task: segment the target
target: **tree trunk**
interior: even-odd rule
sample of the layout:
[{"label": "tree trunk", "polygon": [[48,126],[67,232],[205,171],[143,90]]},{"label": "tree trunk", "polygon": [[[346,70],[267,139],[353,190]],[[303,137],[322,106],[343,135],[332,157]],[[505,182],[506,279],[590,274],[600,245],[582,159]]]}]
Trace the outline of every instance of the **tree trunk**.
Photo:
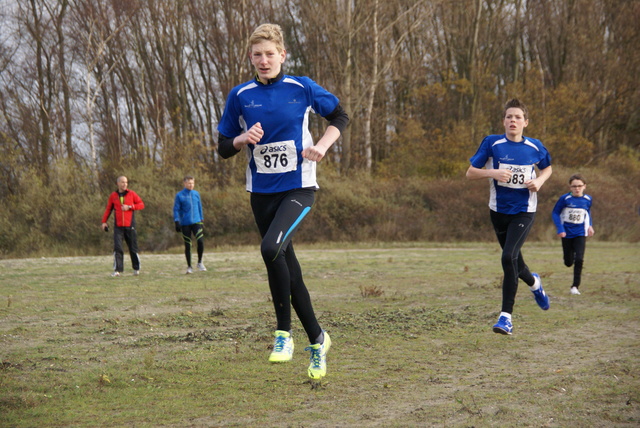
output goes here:
[{"label": "tree trunk", "polygon": [[366,172],[371,173],[372,169],[372,117],[375,94],[378,82],[378,73],[380,46],[379,45],[379,32],[377,20],[378,16],[378,0],[374,0],[374,4],[372,30],[372,50],[373,54],[372,63],[372,69],[370,83],[368,87],[368,93],[365,107],[364,130],[364,144],[365,166]]},{"label": "tree trunk", "polygon": [[[346,0],[346,21],[348,28],[347,55],[344,76],[344,109],[353,119],[352,102],[352,71],[353,64],[352,60],[353,52],[353,34],[354,30],[352,26],[352,1]],[[351,166],[351,131],[352,127],[348,126],[342,135],[342,156],[340,164],[342,172],[348,172]]]}]

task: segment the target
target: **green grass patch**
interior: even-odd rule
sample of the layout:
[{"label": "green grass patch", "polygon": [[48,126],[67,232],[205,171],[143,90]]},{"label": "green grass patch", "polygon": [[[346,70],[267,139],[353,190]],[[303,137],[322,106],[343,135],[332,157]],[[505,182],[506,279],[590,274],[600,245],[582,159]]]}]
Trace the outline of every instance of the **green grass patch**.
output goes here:
[{"label": "green grass patch", "polygon": [[563,266],[560,244],[527,244],[523,251],[528,264],[541,275],[552,303],[549,311],[540,311],[522,282],[516,302],[513,336],[496,335],[490,330],[500,310],[501,272],[497,244],[467,244],[300,245],[296,248],[319,320],[332,337],[328,376],[319,384],[307,380],[306,337],[296,317],[293,321],[296,350],[291,363],[275,365],[267,363],[275,321],[263,263],[256,248],[227,249],[205,254],[208,271],[185,276],[183,254],[142,255],[143,273],[135,278],[130,270],[118,279],[109,277],[110,257],[90,257],[0,260],[0,426],[22,427],[43,426],[391,426],[634,426],[640,423],[640,304],[640,249],[636,244],[588,241],[581,297],[569,295],[572,270]]}]

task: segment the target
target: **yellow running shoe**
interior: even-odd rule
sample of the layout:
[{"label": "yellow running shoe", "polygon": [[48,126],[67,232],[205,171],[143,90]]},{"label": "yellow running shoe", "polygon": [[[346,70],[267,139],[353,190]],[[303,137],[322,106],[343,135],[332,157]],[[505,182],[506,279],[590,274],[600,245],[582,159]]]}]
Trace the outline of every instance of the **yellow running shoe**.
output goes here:
[{"label": "yellow running shoe", "polygon": [[293,338],[289,332],[280,330],[276,330],[274,336],[275,334],[275,339],[273,349],[269,357],[269,361],[276,363],[282,362],[286,362],[291,360],[293,356],[294,346]]},{"label": "yellow running shoe", "polygon": [[310,357],[310,364],[308,368],[308,374],[311,379],[319,380],[326,375],[326,356],[331,346],[331,340],[327,332],[323,330],[324,340],[323,344],[316,344],[308,345],[310,346],[304,349],[311,352]]}]

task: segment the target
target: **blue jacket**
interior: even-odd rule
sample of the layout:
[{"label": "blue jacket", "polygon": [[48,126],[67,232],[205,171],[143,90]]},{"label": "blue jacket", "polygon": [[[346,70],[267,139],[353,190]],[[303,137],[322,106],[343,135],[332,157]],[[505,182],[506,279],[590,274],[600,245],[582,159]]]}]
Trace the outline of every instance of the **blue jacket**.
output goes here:
[{"label": "blue jacket", "polygon": [[180,222],[180,225],[186,226],[203,222],[203,213],[200,195],[198,191],[184,188],[184,189],[177,193],[175,198],[173,210],[174,221]]}]

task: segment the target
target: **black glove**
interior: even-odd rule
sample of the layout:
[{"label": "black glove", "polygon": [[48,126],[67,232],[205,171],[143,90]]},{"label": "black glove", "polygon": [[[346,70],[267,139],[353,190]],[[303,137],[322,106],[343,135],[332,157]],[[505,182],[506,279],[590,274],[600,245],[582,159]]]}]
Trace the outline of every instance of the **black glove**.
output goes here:
[{"label": "black glove", "polygon": [[176,232],[179,232],[183,231],[181,229],[180,223],[177,221],[175,221],[175,228]]}]

